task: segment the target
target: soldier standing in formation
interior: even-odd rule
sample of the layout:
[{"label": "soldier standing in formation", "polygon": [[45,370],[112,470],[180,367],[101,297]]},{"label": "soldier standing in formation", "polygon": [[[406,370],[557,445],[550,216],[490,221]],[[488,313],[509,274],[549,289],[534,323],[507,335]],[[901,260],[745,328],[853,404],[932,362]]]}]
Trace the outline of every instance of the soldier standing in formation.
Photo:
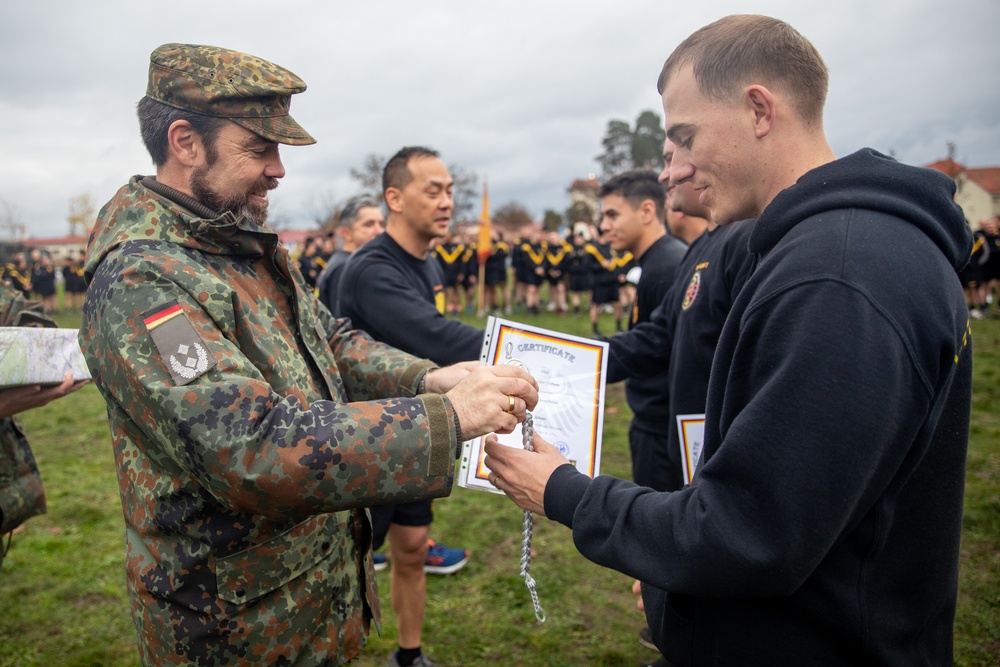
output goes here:
[{"label": "soldier standing in formation", "polygon": [[444,278],[444,287],[446,307],[446,315],[458,315],[462,309],[462,299],[459,289],[460,279],[464,278],[464,268],[461,262],[465,252],[465,246],[457,241],[451,232],[441,239],[434,247],[433,252],[441,267]]}]

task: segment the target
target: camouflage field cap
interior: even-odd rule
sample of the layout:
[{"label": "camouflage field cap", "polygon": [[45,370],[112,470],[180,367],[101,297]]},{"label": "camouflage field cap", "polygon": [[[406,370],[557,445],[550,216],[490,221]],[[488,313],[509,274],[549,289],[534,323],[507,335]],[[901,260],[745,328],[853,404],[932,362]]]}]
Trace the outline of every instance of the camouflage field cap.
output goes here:
[{"label": "camouflage field cap", "polygon": [[228,118],[265,139],[289,145],[306,145],[315,143],[315,139],[289,115],[291,95],[302,92],[307,88],[305,82],[289,70],[249,54],[213,46],[170,43],[160,46],[151,54],[147,92],[148,97],[173,107],[205,115]]}]

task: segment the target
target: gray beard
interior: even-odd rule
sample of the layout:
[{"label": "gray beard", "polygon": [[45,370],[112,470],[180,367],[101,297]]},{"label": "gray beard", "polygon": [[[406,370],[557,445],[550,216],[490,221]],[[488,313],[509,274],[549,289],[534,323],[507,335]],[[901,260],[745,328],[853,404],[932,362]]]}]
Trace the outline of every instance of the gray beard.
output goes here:
[{"label": "gray beard", "polygon": [[197,167],[191,174],[190,183],[190,188],[195,198],[209,208],[221,214],[230,212],[239,217],[244,217],[257,226],[261,227],[265,225],[268,214],[267,208],[261,209],[255,208],[248,205],[249,194],[245,193],[241,196],[233,196],[226,198],[221,197],[208,185],[205,170]]}]

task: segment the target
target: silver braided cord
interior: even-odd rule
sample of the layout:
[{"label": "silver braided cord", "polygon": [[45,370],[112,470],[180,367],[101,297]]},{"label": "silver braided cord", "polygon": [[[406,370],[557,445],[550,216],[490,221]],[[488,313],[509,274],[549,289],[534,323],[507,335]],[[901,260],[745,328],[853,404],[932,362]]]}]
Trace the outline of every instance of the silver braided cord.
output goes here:
[{"label": "silver braided cord", "polygon": [[[541,623],[545,622],[546,616],[538,600],[535,581],[530,574],[531,545],[533,530],[533,513],[525,509],[523,520],[521,557],[520,562],[520,575],[524,580],[531,597],[534,608],[536,619]],[[533,418],[530,412],[526,412],[525,420],[522,426],[523,440],[523,448],[529,451],[533,451]]]}]

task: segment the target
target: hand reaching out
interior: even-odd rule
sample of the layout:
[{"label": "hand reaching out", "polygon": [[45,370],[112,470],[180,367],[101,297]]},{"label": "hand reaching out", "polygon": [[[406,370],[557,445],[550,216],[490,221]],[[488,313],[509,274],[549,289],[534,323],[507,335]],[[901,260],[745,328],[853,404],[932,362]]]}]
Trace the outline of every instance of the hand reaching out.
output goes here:
[{"label": "hand reaching out", "polygon": [[46,387],[39,385],[29,385],[0,390],[0,418],[8,418],[27,410],[43,406],[54,400],[61,398],[76,391],[89,381],[83,380],[74,382],[72,373],[67,372],[62,383],[56,386]]},{"label": "hand reaching out", "polygon": [[491,483],[506,494],[517,506],[544,516],[544,494],[547,483],[555,469],[569,461],[559,451],[555,446],[542,439],[536,431],[533,442],[533,452],[500,444],[495,436],[491,436],[486,439],[485,446],[486,457],[484,463],[491,471]]}]

